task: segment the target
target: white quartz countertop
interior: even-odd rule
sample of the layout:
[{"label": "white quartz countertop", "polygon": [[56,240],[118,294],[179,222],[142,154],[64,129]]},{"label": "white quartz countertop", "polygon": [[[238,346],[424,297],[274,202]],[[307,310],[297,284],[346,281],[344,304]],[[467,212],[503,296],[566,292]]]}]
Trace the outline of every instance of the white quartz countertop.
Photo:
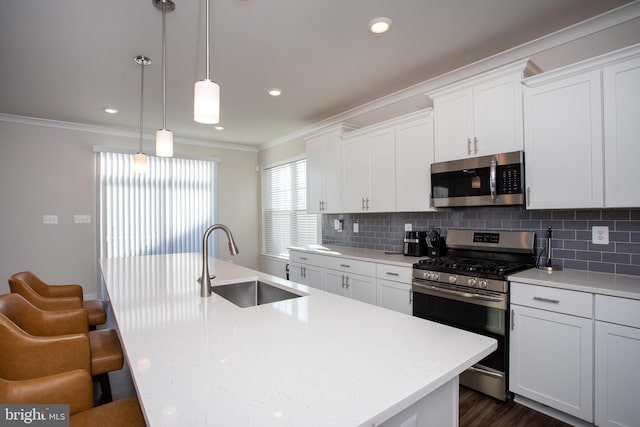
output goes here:
[{"label": "white quartz countertop", "polygon": [[288,249],[323,255],[347,258],[379,263],[402,266],[411,268],[418,260],[427,258],[427,256],[421,257],[406,256],[402,254],[393,253],[389,253],[379,250],[342,246],[337,246],[289,247]]},{"label": "white quartz countertop", "polygon": [[216,259],[210,258],[210,272],[218,276],[212,283],[221,285],[240,280],[258,278],[307,296],[249,308],[241,308],[215,294],[208,298],[199,297],[200,253],[101,259],[101,270],[132,376],[148,426],[376,426],[426,396],[496,349],[495,340],[297,284]]},{"label": "white quartz countertop", "polygon": [[640,276],[618,275],[614,274],[574,270],[547,271],[534,268],[509,276],[510,281],[522,282],[532,284],[559,288],[634,299],[640,299]]}]

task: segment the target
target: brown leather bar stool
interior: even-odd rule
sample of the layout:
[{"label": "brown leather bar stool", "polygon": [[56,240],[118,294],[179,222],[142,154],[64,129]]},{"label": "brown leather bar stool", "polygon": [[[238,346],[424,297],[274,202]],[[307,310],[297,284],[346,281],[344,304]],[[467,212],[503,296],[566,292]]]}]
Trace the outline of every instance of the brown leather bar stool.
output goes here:
[{"label": "brown leather bar stool", "polygon": [[11,404],[69,404],[70,426],[75,427],[88,427],[99,426],[103,427],[146,426],[137,397],[130,397],[93,408],[91,377],[88,372],[82,369],[77,369],[47,376],[15,381],[7,380],[0,377],[0,402]]},{"label": "brown leather bar stool", "polygon": [[[108,373],[122,369],[124,361],[124,357],[119,339],[115,330],[107,329],[88,331],[87,312],[82,309],[60,310],[54,311],[40,310],[18,294],[0,295],[0,312],[10,325],[4,325],[9,332],[4,332],[15,345],[13,347],[3,342],[0,346],[2,350],[0,354],[4,364],[5,355],[12,365],[20,369],[24,369],[17,360],[23,352],[28,352],[30,347],[22,348],[28,343],[37,338],[63,338],[73,336],[82,336],[86,337],[90,352],[85,356],[89,363],[88,371],[100,382],[103,403],[112,401],[111,388]],[[2,378],[9,379],[24,379],[27,374],[14,377],[10,373]],[[40,363],[49,364],[45,353]],[[11,348],[22,349],[17,353]],[[11,325],[17,330],[11,330]]]},{"label": "brown leather bar stool", "polygon": [[100,325],[106,323],[106,313],[102,301],[98,300],[83,300],[83,286],[76,284],[66,284],[50,285],[42,281],[32,272],[25,271],[13,274],[8,280],[11,292],[20,294],[35,306],[43,310],[57,310],[66,309],[83,308],[88,311],[89,324],[94,330],[96,325]]}]

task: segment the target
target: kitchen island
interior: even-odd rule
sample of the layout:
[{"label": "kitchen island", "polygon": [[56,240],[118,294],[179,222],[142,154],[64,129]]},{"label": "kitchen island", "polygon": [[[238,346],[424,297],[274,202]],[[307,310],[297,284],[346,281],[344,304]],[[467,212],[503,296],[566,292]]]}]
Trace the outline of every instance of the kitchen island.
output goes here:
[{"label": "kitchen island", "polygon": [[243,309],[215,293],[209,298],[201,298],[198,277],[202,268],[200,253],[105,259],[100,261],[104,284],[147,424],[151,426],[429,426],[458,425],[458,374],[496,349],[495,340],[314,289],[210,257],[210,272],[217,276],[212,282],[213,286],[258,279],[302,296]]}]

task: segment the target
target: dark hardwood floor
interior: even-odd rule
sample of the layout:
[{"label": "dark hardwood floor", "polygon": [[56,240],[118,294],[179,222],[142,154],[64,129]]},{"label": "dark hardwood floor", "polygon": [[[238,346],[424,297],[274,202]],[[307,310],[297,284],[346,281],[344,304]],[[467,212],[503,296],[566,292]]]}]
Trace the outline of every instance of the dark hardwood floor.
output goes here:
[{"label": "dark hardwood floor", "polygon": [[461,385],[460,390],[459,417],[459,427],[570,427],[570,425],[521,405],[512,401],[502,402],[462,386]]}]

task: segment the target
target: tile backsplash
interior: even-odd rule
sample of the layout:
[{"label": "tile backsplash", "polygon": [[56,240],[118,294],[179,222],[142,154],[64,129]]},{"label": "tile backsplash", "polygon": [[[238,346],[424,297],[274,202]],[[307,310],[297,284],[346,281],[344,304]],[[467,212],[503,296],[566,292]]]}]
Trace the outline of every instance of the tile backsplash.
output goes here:
[{"label": "tile backsplash", "polygon": [[[538,253],[544,246],[547,226],[553,228],[553,261],[565,268],[640,276],[640,209],[618,209],[529,211],[521,207],[480,207],[476,208],[458,208],[434,212],[400,213],[323,214],[322,243],[326,245],[340,245],[396,252],[402,252],[405,224],[411,224],[414,231],[426,230],[431,226],[440,229],[444,236],[449,228],[465,228],[495,230],[523,230],[536,232],[536,249]],[[592,244],[592,226],[609,226],[609,244]],[[334,230],[334,219],[344,219],[344,229],[341,233]],[[359,233],[353,233],[353,223],[358,223]]]}]

